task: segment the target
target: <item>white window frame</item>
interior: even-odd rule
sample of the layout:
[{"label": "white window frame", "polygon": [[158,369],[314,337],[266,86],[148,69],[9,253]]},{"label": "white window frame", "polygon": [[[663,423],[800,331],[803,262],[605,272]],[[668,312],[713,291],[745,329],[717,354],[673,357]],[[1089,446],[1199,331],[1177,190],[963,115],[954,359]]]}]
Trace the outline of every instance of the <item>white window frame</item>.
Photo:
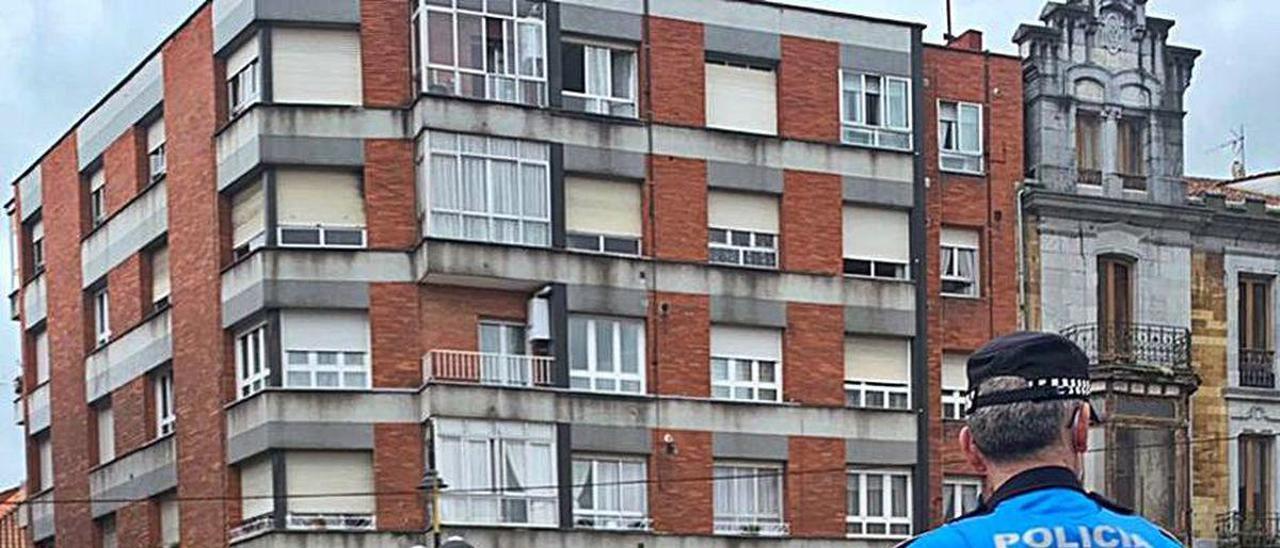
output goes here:
[{"label": "white window frame", "polygon": [[260,58],[256,56],[238,72],[227,77],[227,84],[228,110],[231,117],[238,115],[260,100],[262,81],[260,67]]},{"label": "white window frame", "polygon": [[167,172],[166,143],[162,143],[148,152],[148,160],[150,179],[153,183],[164,177]]},{"label": "white window frame", "polygon": [[[586,40],[574,38],[563,42],[584,47],[583,60],[583,75],[585,92],[562,90],[562,96],[584,101],[583,109],[571,109],[595,114],[631,118],[636,118],[638,114],[638,80],[639,56],[636,48],[613,43]],[[613,68],[614,52],[624,52],[630,54],[631,65],[630,80],[626,98],[619,98],[614,96]],[[605,68],[608,74],[606,81],[607,90],[591,90],[592,74],[592,65],[589,61],[592,51],[604,50],[607,54],[607,62]],[[615,107],[621,107],[621,112],[615,112]]]},{"label": "white window frame", "polygon": [[[875,409],[882,409],[896,411],[909,411],[911,407],[911,388],[909,383],[902,383],[853,379],[845,379],[844,384],[846,406],[854,408]],[[879,404],[872,404],[870,400],[872,396],[879,397]],[[899,401],[899,405],[893,404]]]},{"label": "white window frame", "polygon": [[[367,231],[364,225],[332,225],[322,224],[308,225],[282,224],[277,226],[277,246],[284,248],[322,248],[361,249],[367,246]],[[291,232],[300,233],[315,233],[315,243],[286,243],[286,234]],[[359,243],[353,243],[331,242],[331,235],[339,233],[354,234],[359,234]]]},{"label": "white window frame", "polygon": [[[848,69],[841,69],[839,73],[840,87],[840,117],[842,125],[842,142],[848,144],[906,151],[913,150],[912,84],[909,78],[864,72]],[[888,90],[890,82],[905,84],[905,126],[888,126]],[[879,106],[880,119],[878,124],[868,124],[865,120],[866,114],[865,110],[867,82],[874,79],[881,79]],[[858,107],[857,112],[850,113],[844,96],[847,91],[856,93]],[[892,142],[886,143],[887,137],[905,138],[905,146],[895,146]],[[855,90],[846,90],[846,83],[851,82],[853,78],[858,78],[858,86]],[[864,142],[859,142],[854,135],[864,135],[868,139]]]},{"label": "white window frame", "polygon": [[942,414],[942,418],[948,420],[962,420],[966,418],[967,414],[966,412],[968,404],[967,390],[960,388],[955,388],[943,386],[941,390]]},{"label": "white window frame", "polygon": [[[944,171],[980,175],[985,172],[984,159],[984,104],[940,99],[936,102],[938,117],[938,130],[939,170]],[[962,143],[964,132],[962,127],[964,118],[962,112],[966,109],[975,109],[977,113],[977,143]],[[955,119],[951,120],[954,146],[946,147],[946,129],[943,109],[946,104],[955,108]],[[948,161],[959,162],[959,165],[948,165]]]},{"label": "white window frame", "polygon": [[[510,13],[488,12],[489,5],[496,2],[486,2],[483,11],[460,8],[455,0],[452,7],[429,4],[427,0],[417,0],[411,20],[415,81],[421,93],[440,93],[464,97],[474,97],[462,94],[463,78],[469,76],[483,78],[485,96],[476,98],[522,104],[539,107],[546,106],[548,91],[548,47],[544,7],[532,8],[539,14],[535,17],[517,17],[520,2],[513,0],[503,0],[511,9]],[[508,66],[501,72],[494,71],[487,53],[481,53],[484,69],[464,68],[459,64],[459,14],[477,17],[481,20],[480,30],[481,44],[486,44],[488,29],[484,19],[500,19],[503,27],[503,59]],[[433,13],[450,14],[453,62],[449,64],[432,63],[429,47],[429,16]],[[538,62],[533,74],[525,74],[521,62],[521,31],[524,27],[535,29],[540,40]],[[435,73],[452,74],[452,84],[444,83],[433,88],[431,80]],[[511,82],[511,93],[503,94],[498,84],[503,81]],[[538,94],[534,103],[524,100],[530,95],[529,86]]]},{"label": "white window frame", "polygon": [[[713,517],[715,534],[737,536],[785,536],[789,534],[788,524],[784,521],[786,500],[783,463],[716,461],[713,467]],[[736,506],[737,500],[734,490],[747,483],[753,491],[752,503],[755,508],[744,510],[734,508],[734,513],[724,513],[721,503],[722,498],[731,506]],[[765,502],[761,496],[761,485],[766,482],[775,482],[777,497],[777,509],[761,509]]]},{"label": "white window frame", "polygon": [[[282,355],[283,373],[283,386],[287,388],[314,390],[353,390],[368,389],[372,387],[372,375],[369,354],[366,350],[299,348],[285,348]],[[320,377],[329,375],[335,376],[338,384],[322,386],[318,384]],[[334,363],[320,363],[321,356],[334,356]],[[348,376],[360,375],[363,382],[349,383]],[[296,383],[294,377],[306,375],[307,384]]]},{"label": "white window frame", "polygon": [[[44,269],[45,265],[44,240],[43,220],[38,220],[33,224],[30,233],[31,237],[31,255],[33,270],[38,272]],[[39,228],[40,236],[39,238],[34,237],[37,228]]]},{"label": "white window frame", "polygon": [[[565,245],[567,249],[601,254],[633,257],[642,256],[642,243],[639,237],[594,233],[575,232],[571,231],[566,233],[566,241]],[[622,251],[617,248],[619,243],[634,247],[634,251]],[[592,241],[590,246],[585,245],[588,239]]]},{"label": "white window frame", "polygon": [[[574,474],[572,490],[574,527],[585,529],[647,531],[651,526],[651,520],[648,515],[647,496],[647,463],[644,458],[603,455],[576,455],[572,456],[572,467]],[[622,504],[627,498],[622,492],[629,489],[639,493],[639,511],[622,510]],[[579,505],[579,493],[580,489],[591,489],[593,508],[584,508]],[[631,467],[633,473],[638,466],[639,480],[624,480],[624,467]],[[582,467],[590,467],[589,482],[579,483],[578,472]],[[612,466],[615,470],[612,480],[602,480],[601,469]],[[601,500],[612,503],[601,504]]]},{"label": "white window frame", "polygon": [[173,433],[175,429],[176,417],[174,407],[173,370],[165,370],[153,376],[153,383],[155,392],[156,433],[156,437],[162,437]]},{"label": "white window frame", "polygon": [[[740,356],[730,356],[712,355],[710,360],[711,396],[714,399],[735,401],[782,402],[782,383],[783,365],[781,360]],[[747,363],[751,371],[751,379],[736,378],[737,366],[741,363]],[[767,363],[773,366],[773,382],[761,380],[761,366]],[[725,375],[721,378],[717,378],[717,362],[724,363]],[[773,390],[774,398],[762,397],[762,391]],[[741,389],[749,392],[749,397],[737,397]]]},{"label": "white window frame", "polygon": [[[859,486],[857,494],[859,505],[857,514],[850,514],[846,500],[846,535],[851,538],[906,538],[911,536],[913,510],[912,477],[910,470],[904,469],[849,469],[846,473],[846,481],[856,478]],[[869,515],[867,483],[870,476],[879,476],[881,480],[881,515]],[[905,477],[906,483],[903,495],[907,516],[893,516],[893,496],[892,477]],[[870,527],[883,527],[883,532],[867,532]],[[905,526],[905,532],[893,533],[892,529],[896,526],[900,529]],[[847,498],[852,494],[847,492]]]},{"label": "white window frame", "polygon": [[[442,434],[438,421],[435,425],[433,438],[435,451],[445,451],[447,442],[456,441],[462,463],[481,461],[486,464],[482,478],[470,478],[484,485],[473,485],[461,477],[450,477],[453,471],[441,470],[446,486],[439,496],[445,509],[442,513],[443,520],[450,525],[483,525],[552,528],[558,526],[560,502],[557,485],[557,453],[555,436],[553,430],[545,437],[531,435],[526,428],[514,433],[521,424],[509,421],[489,421],[473,419],[442,419],[462,422],[469,432],[462,434]],[[506,453],[515,450],[526,450],[524,463],[527,471],[532,463],[528,451],[545,452],[545,461],[549,469],[541,472],[550,476],[551,480],[546,486],[538,479],[530,485],[506,486]],[[524,504],[525,514],[530,517],[534,516],[533,505],[537,504],[554,506],[553,516],[549,522],[517,521],[504,516],[506,503]],[[486,521],[477,518],[476,505],[483,505],[495,510],[496,521]],[[489,432],[471,432],[471,425],[487,424]],[[449,508],[466,508],[458,511],[466,516],[450,516]],[[458,475],[468,474],[467,470],[457,470]],[[529,473],[530,478],[541,474]],[[450,492],[451,487],[459,492]],[[437,454],[437,464],[441,457]]]},{"label": "white window frame", "polygon": [[[943,242],[941,246],[940,261],[940,276],[943,283],[940,290],[941,295],[949,297],[974,298],[980,297],[980,284],[979,280],[980,258],[979,248],[974,246],[955,244]],[[961,275],[958,258],[965,253],[972,254],[972,274],[969,278]],[[967,284],[968,292],[954,292],[945,290],[947,282]]]},{"label": "white window frame", "polygon": [[[949,520],[960,517],[972,509],[967,510],[963,508],[964,499],[963,492],[964,488],[975,488],[977,495],[974,500],[983,493],[983,481],[979,478],[956,476],[945,476],[943,483],[943,520]],[[946,508],[949,497],[952,510],[951,515],[946,515]]]},{"label": "white window frame", "polygon": [[96,228],[100,226],[106,221],[105,185],[98,188],[90,190],[89,197],[91,227]]},{"label": "white window frame", "polygon": [[[552,216],[549,145],[542,142],[443,132],[430,132],[423,137],[428,140],[427,154],[422,167],[426,174],[427,220],[429,237],[535,247],[551,247]],[[431,180],[433,160],[436,156],[452,158],[455,164],[453,175],[461,192],[467,182],[463,176],[464,159],[480,160],[484,162],[485,207],[482,211],[440,207],[433,195],[435,182]],[[498,213],[495,201],[495,181],[492,175],[494,162],[515,162],[520,205],[518,214]],[[526,166],[541,168],[543,193],[541,197],[546,205],[546,214],[543,218],[524,214],[526,192],[524,174]],[[498,222],[515,222],[519,226],[514,240],[499,239]],[[466,223],[468,219],[484,221],[484,237],[468,236]],[[458,234],[446,234],[441,231],[441,215],[457,218]],[[463,151],[463,139],[481,139],[484,143],[485,152]],[[493,143],[511,142],[517,150],[514,156],[493,152]],[[542,226],[541,238],[537,238],[529,230],[531,225]],[[452,147],[437,142],[451,139]],[[457,200],[461,203],[466,200],[460,195]],[[526,150],[537,151],[535,155]]]},{"label": "white window frame", "polygon": [[[596,392],[630,394],[644,394],[646,389],[645,321],[640,319],[584,315],[570,315],[569,322],[578,320],[586,322],[586,351],[587,361],[585,369],[575,368],[572,333],[575,331],[570,327],[569,355],[570,361],[569,367],[570,389]],[[622,334],[624,325],[631,325],[637,327],[636,357],[635,372],[626,374],[622,370]],[[603,322],[608,322],[611,341],[613,371],[599,371],[597,326]],[[613,383],[614,389],[600,388],[600,381],[607,381]],[[636,390],[623,390],[624,383],[634,383]],[[585,386],[575,385],[575,381],[586,382]]]},{"label": "white window frame", "polygon": [[91,296],[93,306],[95,342],[96,346],[99,347],[106,345],[111,339],[109,293],[106,286],[94,290]]},{"label": "white window frame", "polygon": [[[779,234],[726,227],[710,226],[708,232],[708,262],[712,263],[753,268],[778,269]],[[745,245],[734,243],[735,236],[745,236],[749,242]],[[733,259],[729,258],[727,254],[733,254]]]},{"label": "white window frame", "polygon": [[[237,394],[240,399],[246,398],[259,392],[268,386],[271,369],[266,350],[266,339],[268,327],[266,323],[261,323],[237,333],[235,344],[237,381]],[[246,349],[246,345],[251,342],[255,344]]]}]

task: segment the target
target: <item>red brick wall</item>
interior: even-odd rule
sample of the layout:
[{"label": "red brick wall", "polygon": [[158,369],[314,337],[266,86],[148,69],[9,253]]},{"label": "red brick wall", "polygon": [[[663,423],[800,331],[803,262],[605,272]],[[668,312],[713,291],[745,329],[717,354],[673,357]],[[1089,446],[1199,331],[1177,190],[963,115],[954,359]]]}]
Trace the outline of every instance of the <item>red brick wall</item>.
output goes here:
[{"label": "red brick wall", "polygon": [[662,259],[697,262],[707,262],[707,190],[706,161],[667,156],[656,156],[651,158],[652,174],[654,219],[647,238],[654,256]]},{"label": "red brick wall", "polygon": [[[43,185],[43,220],[45,228],[45,253],[48,272],[47,295],[51,376],[50,386],[55,497],[68,499],[87,498],[89,494],[87,473],[94,448],[91,444],[89,410],[85,398],[84,367],[86,328],[80,259],[80,240],[85,233],[83,210],[85,196],[78,171],[75,135],[73,131],[45,157],[41,164]],[[93,540],[88,505],[63,505],[55,514],[55,534],[61,546],[88,546]]]},{"label": "red brick wall", "polygon": [[171,247],[173,357],[175,410],[179,427],[176,438],[177,450],[178,496],[184,500],[180,502],[181,542],[184,547],[225,546],[227,526],[225,504],[194,500],[229,495],[225,459],[225,422],[222,410],[225,380],[233,371],[227,364],[220,321],[219,232],[215,223],[219,216],[213,145],[210,138],[217,126],[216,90],[222,88],[216,80],[212,52],[211,8],[207,5],[163,47],[167,123],[169,240]]},{"label": "red brick wall", "polygon": [[831,275],[842,274],[842,181],[839,175],[788,170],[784,172],[784,193],[782,199],[781,224],[782,235],[781,240],[782,268],[789,271],[799,271]]},{"label": "red brick wall", "polygon": [[[925,90],[925,173],[933,183],[926,193],[927,207],[929,330],[930,417],[940,417],[941,360],[944,352],[970,353],[992,337],[1017,329],[1016,189],[1023,176],[1021,63],[1015,58],[930,46],[924,50]],[[987,173],[982,177],[941,172],[938,166],[937,105],[938,99],[984,103],[984,131]],[[974,229],[980,232],[979,299],[946,298],[940,297],[940,237],[943,226]],[[955,439],[962,424],[933,419],[928,432],[931,445],[931,514],[936,522],[941,520],[941,485],[944,475],[980,475],[964,462]]]},{"label": "red brick wall", "polygon": [[436,285],[428,285],[421,288],[420,297],[422,350],[427,351],[435,349],[476,351],[479,347],[478,336],[478,323],[481,318],[525,322],[528,294],[516,292]]},{"label": "red brick wall", "polygon": [[[150,310],[150,302],[146,302],[142,281],[144,265],[143,254],[136,253],[108,272],[107,279],[107,286],[109,298],[110,328],[113,338],[123,334],[138,323]],[[150,287],[145,287],[146,294],[150,294]]]},{"label": "red brick wall", "polygon": [[710,397],[710,335],[709,296],[672,293],[654,293],[650,300],[658,305],[652,308],[648,328],[651,361],[649,379],[657,394],[699,397]]},{"label": "red brick wall", "polygon": [[422,495],[414,489],[422,481],[424,443],[421,424],[413,423],[384,423],[375,425],[374,465],[375,491],[386,494],[378,496],[376,500],[377,523],[379,530],[394,531],[420,531],[425,525],[425,511]]},{"label": "red brick wall", "polygon": [[691,126],[705,126],[705,58],[703,25],[693,22],[656,17],[649,17],[651,68],[652,72],[650,97],[654,120],[661,123]]},{"label": "red brick wall", "polygon": [[782,58],[779,69],[778,88],[778,115],[779,133],[782,137],[812,141],[839,142],[839,45],[836,43],[784,35],[781,39]]},{"label": "red brick wall", "polygon": [[158,546],[160,539],[160,530],[158,505],[149,500],[132,503],[116,511],[115,516],[118,545],[143,547]]},{"label": "red brick wall", "polygon": [[154,403],[149,375],[143,376],[129,382],[112,393],[112,400],[116,455],[123,455],[141,447],[153,439],[155,430],[154,421]]},{"label": "red brick wall", "polygon": [[[655,532],[670,534],[711,534],[713,530],[713,485],[710,479],[713,471],[712,436],[711,432],[704,432],[654,429],[652,433],[653,452],[649,464],[649,506]],[[668,444],[663,440],[668,434],[673,438],[674,452],[668,452]]]},{"label": "red brick wall", "polygon": [[843,470],[845,462],[845,440],[836,438],[790,437],[789,441],[789,461],[785,483],[786,505],[786,519],[790,522],[792,536],[842,538],[845,534],[846,482]]},{"label": "red brick wall", "polygon": [[787,303],[787,327],[784,334],[783,367],[784,399],[810,405],[839,407],[844,405],[843,381],[844,377],[843,348],[844,320],[842,306],[797,303]]},{"label": "red brick wall", "polygon": [[365,105],[371,107],[395,107],[408,104],[411,92],[411,33],[409,0],[362,0],[361,5],[361,49],[363,69],[362,78]]},{"label": "red brick wall", "polygon": [[419,322],[420,318],[418,307],[418,286],[413,283],[373,283],[369,285],[370,305],[369,309],[372,351],[373,386],[381,387],[416,388],[422,384],[421,361],[422,351],[418,345]]},{"label": "red brick wall", "polygon": [[145,146],[145,130],[132,126],[107,148],[103,157],[106,180],[105,192],[106,196],[107,215],[113,214],[137,195],[146,176],[146,167],[142,159]]},{"label": "red brick wall", "polygon": [[402,140],[366,140],[365,147],[364,189],[366,205],[366,219],[368,230],[368,244],[371,249],[412,249],[419,239],[415,201],[414,160],[414,145],[412,141]]}]

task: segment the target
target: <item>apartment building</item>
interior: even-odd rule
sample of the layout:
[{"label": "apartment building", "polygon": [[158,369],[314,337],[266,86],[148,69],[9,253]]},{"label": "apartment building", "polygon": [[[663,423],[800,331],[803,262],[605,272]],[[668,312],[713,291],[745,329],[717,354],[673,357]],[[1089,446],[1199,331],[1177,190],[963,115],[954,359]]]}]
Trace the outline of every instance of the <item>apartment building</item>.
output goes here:
[{"label": "apartment building", "polygon": [[1023,178],[1022,135],[1022,64],[1020,58],[985,51],[982,32],[969,30],[941,45],[924,46],[925,159],[927,224],[930,399],[931,495],[931,515],[937,524],[974,508],[983,489],[983,473],[968,465],[956,441],[963,422],[968,386],[965,365],[969,354],[996,336],[1016,330],[1019,325],[1017,294],[1017,189]]},{"label": "apartment building", "polygon": [[26,534],[26,529],[21,512],[22,504],[25,499],[25,488],[19,485],[0,492],[0,548],[26,548],[28,544]]},{"label": "apartment building", "polygon": [[[757,1],[689,0],[210,0],[14,182],[18,291],[10,301],[22,328],[31,538],[39,546],[406,546],[424,542],[430,516],[474,546],[752,546],[803,538],[806,546],[888,546],[931,523],[929,422],[937,412],[929,387],[924,176],[933,107],[924,105],[920,25]],[[984,157],[993,173],[1013,156]],[[977,213],[954,222],[982,227]]]},{"label": "apartment building", "polygon": [[1147,15],[1148,3],[1140,0],[1076,1],[1046,4],[1038,24],[1021,25],[1014,38],[1023,59],[1027,177],[1032,180],[1022,196],[1024,270],[1022,289],[1026,318],[1031,328],[1058,331],[1081,345],[1093,363],[1094,404],[1109,416],[1108,424],[1093,429],[1086,461],[1086,486],[1134,509],[1187,540],[1210,531],[1201,520],[1193,525],[1191,469],[1191,411],[1208,393],[1191,400],[1201,382],[1192,365],[1193,290],[1201,289],[1194,273],[1200,254],[1193,251],[1195,234],[1204,220],[1203,208],[1187,205],[1183,175],[1183,99],[1199,51],[1166,43],[1174,21]]}]

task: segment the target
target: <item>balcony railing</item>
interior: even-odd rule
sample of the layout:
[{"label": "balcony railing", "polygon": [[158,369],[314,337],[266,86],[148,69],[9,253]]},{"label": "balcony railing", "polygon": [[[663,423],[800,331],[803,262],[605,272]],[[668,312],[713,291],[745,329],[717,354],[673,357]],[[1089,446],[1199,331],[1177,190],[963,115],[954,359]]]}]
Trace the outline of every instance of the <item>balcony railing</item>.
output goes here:
[{"label": "balcony railing", "polygon": [[1147,176],[1143,175],[1123,174],[1118,174],[1122,182],[1122,188],[1126,190],[1142,191],[1146,191],[1147,187]]},{"label": "balcony railing", "polygon": [[289,513],[286,517],[286,527],[290,530],[329,531],[358,531],[375,529],[375,516],[368,514],[329,514],[307,513]]},{"label": "balcony railing", "polygon": [[1218,547],[1223,548],[1257,548],[1280,547],[1280,514],[1257,514],[1238,512],[1219,514],[1216,518],[1216,525],[1218,540]]},{"label": "balcony railing", "polygon": [[1274,351],[1269,350],[1247,349],[1241,348],[1238,360],[1240,385],[1245,387],[1276,388],[1276,378],[1274,368]]},{"label": "balcony railing", "polygon": [[719,535],[778,537],[789,535],[789,523],[780,521],[770,521],[747,518],[716,517],[714,521],[714,533]]},{"label": "balcony railing", "polygon": [[1080,169],[1078,173],[1077,183],[1083,185],[1102,186],[1102,174],[1100,170]]},{"label": "balcony railing", "polygon": [[269,530],[273,529],[274,516],[271,514],[263,514],[241,522],[240,524],[230,529],[229,534],[229,540],[233,542],[250,537]]},{"label": "balcony railing", "polygon": [[527,387],[552,385],[554,358],[545,356],[503,354],[453,350],[431,350],[424,357],[424,378],[428,381],[451,381],[472,382],[489,385],[516,386]]},{"label": "balcony railing", "polygon": [[1115,325],[1091,323],[1074,325],[1060,331],[1062,335],[1075,343],[1086,353],[1092,366],[1130,366],[1147,367],[1175,371],[1190,370],[1190,334],[1187,328],[1164,325],[1129,323]]}]

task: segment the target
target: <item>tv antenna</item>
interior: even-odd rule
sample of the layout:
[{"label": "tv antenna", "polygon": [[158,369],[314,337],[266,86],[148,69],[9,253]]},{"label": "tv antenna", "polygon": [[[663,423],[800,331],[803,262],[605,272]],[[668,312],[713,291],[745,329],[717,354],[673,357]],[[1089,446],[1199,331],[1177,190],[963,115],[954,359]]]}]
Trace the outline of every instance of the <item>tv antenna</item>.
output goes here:
[{"label": "tv antenna", "polygon": [[1231,178],[1236,179],[1245,177],[1247,173],[1246,166],[1246,139],[1245,126],[1242,124],[1239,128],[1230,130],[1230,139],[1224,143],[1214,148],[1213,151],[1230,150],[1232,155],[1231,170]]}]

